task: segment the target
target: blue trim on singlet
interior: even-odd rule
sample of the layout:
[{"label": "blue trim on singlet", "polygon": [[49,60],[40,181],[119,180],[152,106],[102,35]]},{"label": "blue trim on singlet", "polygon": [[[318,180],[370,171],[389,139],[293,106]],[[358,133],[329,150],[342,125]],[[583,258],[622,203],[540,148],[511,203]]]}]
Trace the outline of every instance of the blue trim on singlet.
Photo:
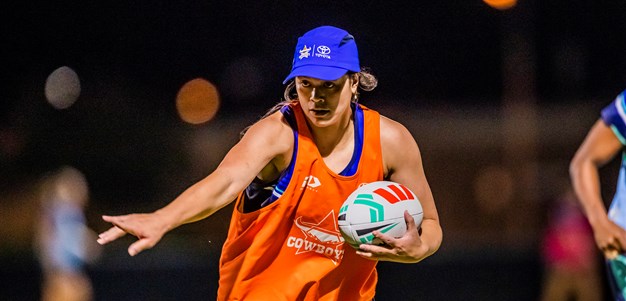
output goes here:
[{"label": "blue trim on singlet", "polygon": [[[298,141],[297,137],[298,135],[297,124],[293,110],[290,106],[285,106],[279,111],[281,111],[289,123],[293,130],[295,143],[291,162],[289,166],[280,176],[271,196],[261,204],[262,207],[272,203],[276,200],[283,194],[289,183],[293,174],[294,165],[297,157]],[[358,168],[358,164],[360,160],[363,147],[364,135],[364,114],[360,106],[352,102],[351,107],[354,113],[355,135],[355,145],[353,155],[347,166],[338,174],[342,176],[350,176],[355,174]]]},{"label": "blue trim on singlet", "polygon": [[355,143],[354,148],[353,155],[350,161],[346,167],[338,174],[344,176],[351,176],[355,174],[358,168],[358,164],[362,153],[364,136],[364,121],[363,112],[360,106],[355,103],[351,103],[351,106],[354,113],[355,137]]},{"label": "blue trim on singlet", "polygon": [[272,203],[279,198],[283,194],[289,183],[293,174],[297,154],[298,144],[298,130],[296,118],[295,114],[289,105],[285,105],[279,110],[283,115],[293,130],[294,140],[294,148],[292,154],[292,158],[288,168],[283,171],[278,179],[276,184],[270,197],[264,201],[260,206],[263,207]]}]

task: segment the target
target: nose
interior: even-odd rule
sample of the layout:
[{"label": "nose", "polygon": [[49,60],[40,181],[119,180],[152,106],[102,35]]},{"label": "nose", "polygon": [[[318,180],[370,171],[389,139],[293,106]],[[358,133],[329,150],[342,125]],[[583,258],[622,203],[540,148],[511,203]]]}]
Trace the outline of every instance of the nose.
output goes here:
[{"label": "nose", "polygon": [[310,100],[316,102],[320,102],[324,100],[322,95],[318,92],[316,88],[313,88],[311,92]]}]

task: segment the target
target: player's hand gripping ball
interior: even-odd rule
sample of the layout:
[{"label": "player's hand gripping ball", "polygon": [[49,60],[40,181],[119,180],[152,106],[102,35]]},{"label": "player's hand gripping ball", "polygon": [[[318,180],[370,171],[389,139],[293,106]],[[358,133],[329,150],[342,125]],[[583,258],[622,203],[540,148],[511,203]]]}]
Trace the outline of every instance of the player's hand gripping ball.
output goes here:
[{"label": "player's hand gripping ball", "polygon": [[391,181],[377,181],[362,186],[355,190],[345,201],[340,210],[338,218],[338,225],[341,233],[346,242],[354,248],[359,249],[359,244],[384,244],[378,239],[371,233],[376,230],[396,238],[402,237],[407,229],[404,214],[406,209],[414,219],[416,224],[420,228],[423,217],[423,210],[421,204],[415,194],[405,186]]}]

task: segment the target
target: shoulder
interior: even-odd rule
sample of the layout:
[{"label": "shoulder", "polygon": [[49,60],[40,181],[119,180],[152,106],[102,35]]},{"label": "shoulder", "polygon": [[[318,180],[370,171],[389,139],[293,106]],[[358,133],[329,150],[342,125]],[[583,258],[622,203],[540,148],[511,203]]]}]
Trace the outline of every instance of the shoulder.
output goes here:
[{"label": "shoulder", "polygon": [[400,145],[405,143],[408,141],[415,141],[412,135],[406,127],[401,123],[382,115],[380,117],[380,121],[381,141],[384,145],[388,144],[395,145]]},{"label": "shoulder", "polygon": [[624,141],[623,137],[626,137],[626,103],[624,98],[625,92],[622,92],[608,105],[601,111],[601,119],[605,125],[611,128],[614,133],[618,136],[623,143]]},{"label": "shoulder", "polygon": [[385,172],[385,176],[388,176],[400,169],[407,168],[411,169],[421,167],[421,156],[419,148],[413,136],[407,128],[403,124],[382,115],[380,119],[381,137],[381,147]]},{"label": "shoulder", "polygon": [[293,142],[293,131],[285,117],[279,110],[270,115],[261,119],[248,128],[242,139],[243,140],[248,140],[252,139],[257,140],[265,140],[273,144],[278,142],[284,141],[288,143]]},{"label": "shoulder", "polygon": [[253,161],[247,164],[255,164],[256,160],[265,164],[259,169],[260,175],[256,175],[263,179],[274,179],[277,173],[283,170],[290,163],[294,145],[294,134],[288,122],[279,110],[259,120],[249,127],[241,139],[231,150],[236,158],[253,158]]}]

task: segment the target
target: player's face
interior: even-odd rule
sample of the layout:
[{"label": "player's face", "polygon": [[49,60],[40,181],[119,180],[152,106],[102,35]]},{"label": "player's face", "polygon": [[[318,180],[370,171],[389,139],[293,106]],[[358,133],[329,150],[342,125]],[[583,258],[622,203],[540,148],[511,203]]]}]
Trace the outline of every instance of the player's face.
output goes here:
[{"label": "player's face", "polygon": [[346,75],[334,81],[322,80],[309,77],[296,77],[295,83],[299,101],[306,116],[313,126],[322,127],[331,126],[337,124],[342,120],[348,120],[351,115],[350,103],[353,95],[356,91],[358,84],[357,75]]}]

